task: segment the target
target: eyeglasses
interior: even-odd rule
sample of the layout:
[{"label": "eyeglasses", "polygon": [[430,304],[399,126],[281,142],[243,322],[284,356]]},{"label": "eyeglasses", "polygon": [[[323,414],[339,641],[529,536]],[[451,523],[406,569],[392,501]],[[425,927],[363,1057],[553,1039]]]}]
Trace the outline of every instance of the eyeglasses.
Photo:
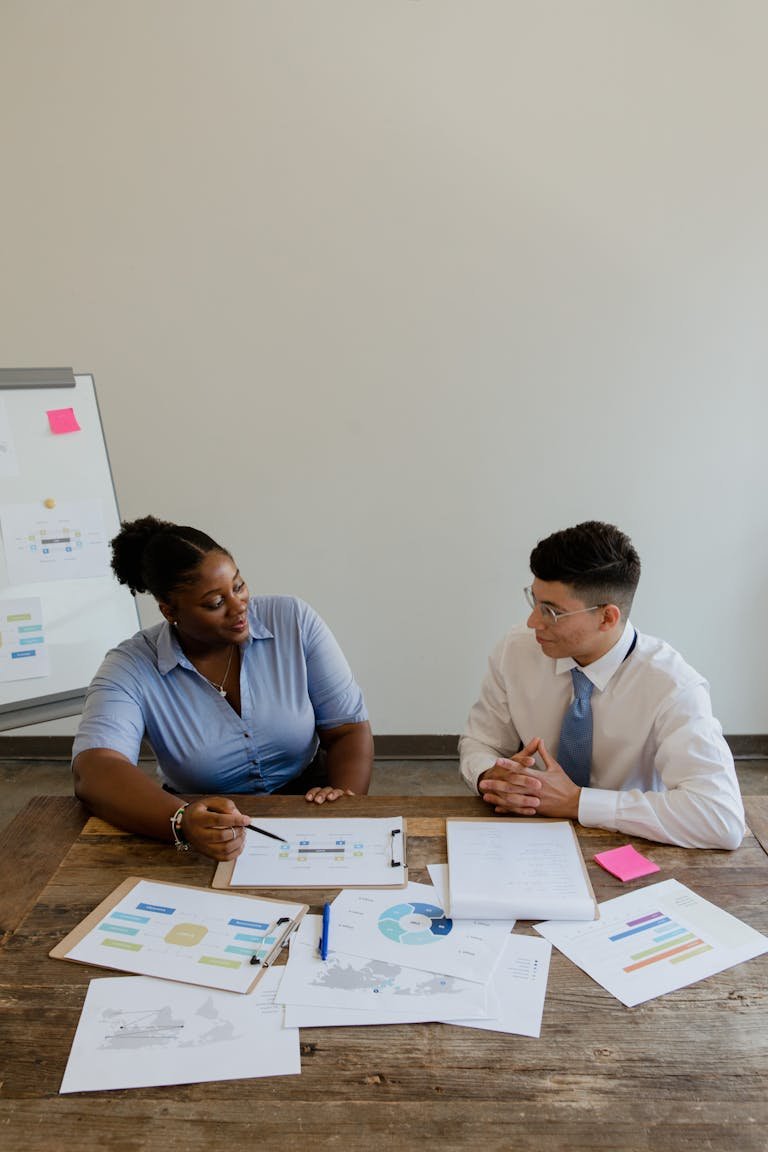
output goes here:
[{"label": "eyeglasses", "polygon": [[532,611],[538,609],[544,617],[550,623],[555,624],[562,618],[586,612],[592,612],[604,606],[602,605],[597,605],[587,608],[565,612],[559,611],[547,604],[540,603],[535,597],[531,586],[527,586],[523,590],[525,598]]}]

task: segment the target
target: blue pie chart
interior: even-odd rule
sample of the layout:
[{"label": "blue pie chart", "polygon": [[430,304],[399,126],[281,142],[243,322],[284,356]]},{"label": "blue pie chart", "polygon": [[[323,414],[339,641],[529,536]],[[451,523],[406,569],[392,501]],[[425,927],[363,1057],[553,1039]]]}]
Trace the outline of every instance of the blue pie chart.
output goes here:
[{"label": "blue pie chart", "polygon": [[396,943],[413,946],[427,945],[449,934],[454,923],[445,914],[444,910],[438,906],[425,903],[409,902],[395,905],[382,912],[378,920],[378,928],[384,936]]}]

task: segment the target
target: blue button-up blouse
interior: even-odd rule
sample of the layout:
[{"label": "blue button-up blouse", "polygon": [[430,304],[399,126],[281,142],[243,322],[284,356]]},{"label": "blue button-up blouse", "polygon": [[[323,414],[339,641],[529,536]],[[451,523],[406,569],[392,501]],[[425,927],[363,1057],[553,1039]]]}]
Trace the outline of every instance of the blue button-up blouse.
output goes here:
[{"label": "blue button-up blouse", "polygon": [[272,792],[300,774],[311,761],[318,747],[317,730],[368,719],[362,693],[332,632],[316,612],[300,599],[284,596],[262,596],[249,600],[249,638],[242,643],[240,675],[241,716],[188,661],[167,621],[143,630],[108,652],[88,690],[82,717],[73,746],[73,757],[87,748],[111,748],[137,763],[142,739],[146,737],[157,758],[161,780],[178,791],[197,793],[233,793]]}]

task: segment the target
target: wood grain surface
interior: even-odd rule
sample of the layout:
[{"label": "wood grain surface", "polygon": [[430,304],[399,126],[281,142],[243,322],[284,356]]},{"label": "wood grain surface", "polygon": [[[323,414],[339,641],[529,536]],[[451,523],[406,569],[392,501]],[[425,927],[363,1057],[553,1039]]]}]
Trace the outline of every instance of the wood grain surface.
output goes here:
[{"label": "wood grain surface", "polygon": [[768,854],[768,796],[746,796],[743,798],[748,827],[766,852]]},{"label": "wood grain surface", "polygon": [[69,849],[88,818],[87,812],[77,799],[66,797],[33,797],[4,830],[0,844],[0,945],[13,931],[31,906],[52,872]]},{"label": "wood grain surface", "polygon": [[[432,1024],[301,1030],[302,1075],[150,1089],[58,1096],[58,1090],[89,979],[108,972],[48,958],[48,950],[128,875],[208,886],[214,863],[142,838],[127,836],[96,820],[84,821],[67,798],[41,798],[0,843],[0,864],[6,886],[13,887],[22,850],[33,862],[38,892],[7,903],[6,933],[0,956],[0,1061],[0,1144],[6,1151],[108,1148],[113,1152],[147,1150],[332,1149],[397,1152],[401,1149],[545,1150],[765,1152],[768,1126],[768,960],[765,956],[633,1009],[625,1008],[554,949],[540,1039]],[[601,900],[672,876],[762,931],[768,931],[768,857],[752,833],[736,853],[679,850],[596,830],[577,830],[596,895]],[[445,860],[444,818],[484,814],[483,802],[471,797],[358,798],[350,807],[310,809],[315,818],[403,814],[406,818],[411,879],[427,881],[426,864]],[[659,864],[661,872],[626,886],[593,863],[594,853],[628,841]],[[253,816],[306,815],[301,797],[248,798],[237,801]],[[314,910],[336,891],[305,893]],[[519,923],[515,931],[532,932],[531,924]],[[66,826],[68,838],[52,834]],[[19,843],[20,827],[30,843]]]}]

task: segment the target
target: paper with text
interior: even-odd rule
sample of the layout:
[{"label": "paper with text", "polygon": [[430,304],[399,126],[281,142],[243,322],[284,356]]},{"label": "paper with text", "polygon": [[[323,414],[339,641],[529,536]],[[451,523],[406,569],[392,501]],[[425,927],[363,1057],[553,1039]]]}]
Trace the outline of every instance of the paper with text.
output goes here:
[{"label": "paper with text", "polygon": [[489,1001],[499,1004],[494,1018],[486,1020],[460,1019],[443,1019],[446,1023],[492,1031],[536,1037],[540,1036],[551,953],[549,942],[529,936],[510,933],[501,958],[492,975],[489,987]]},{"label": "paper with text", "polygon": [[456,918],[478,917],[490,918],[594,920],[596,913],[596,904],[579,846],[571,824],[566,821],[509,820],[446,821],[449,879],[450,915]]},{"label": "paper with text", "polygon": [[[486,989],[483,985],[451,976],[414,969],[401,964],[344,954],[331,947],[326,962],[319,957],[318,942],[321,929],[321,916],[306,916],[291,942],[289,958],[278,996],[279,1003],[311,1006],[328,1010],[329,1014],[325,1022],[332,1025],[339,1010],[375,1013],[375,1019],[363,1019],[363,1023],[436,1021],[447,1015],[475,1018],[488,1016]],[[494,1014],[499,1006],[494,1002],[492,1006]]]},{"label": "paper with text", "polygon": [[615,898],[600,905],[600,921],[591,924],[555,923],[536,924],[536,930],[622,1003],[630,1007],[691,984],[768,951],[768,938],[706,900],[675,880],[667,880]]},{"label": "paper with text", "polygon": [[0,505],[0,527],[2,531],[8,579],[11,584],[56,580],[80,579],[109,575],[110,569],[108,541],[104,525],[104,511],[101,499],[64,500],[50,511],[35,503]]},{"label": "paper with text", "polygon": [[[140,880],[103,915],[98,917],[94,927],[66,952],[66,959],[145,975],[243,993],[253,984],[285,929],[277,920],[293,923],[307,906]],[[250,963],[255,955],[260,964]]]},{"label": "paper with text", "polygon": [[435,900],[435,889],[430,885],[412,883],[399,892],[372,890],[343,890],[332,904],[331,947],[343,953],[365,957],[486,984],[501,954],[509,930],[506,926],[479,919],[453,920]]},{"label": "paper with text", "polygon": [[25,679],[46,677],[50,674],[50,664],[42,616],[42,600],[38,597],[25,597],[14,599],[0,599],[0,681],[10,682]]},{"label": "paper with text", "polygon": [[243,851],[234,864],[230,886],[270,888],[281,887],[343,887],[352,885],[366,887],[403,885],[405,878],[403,817],[375,818],[331,818],[320,820],[310,817],[304,818],[254,818],[254,824],[283,838],[285,844],[252,831],[247,833]]}]

